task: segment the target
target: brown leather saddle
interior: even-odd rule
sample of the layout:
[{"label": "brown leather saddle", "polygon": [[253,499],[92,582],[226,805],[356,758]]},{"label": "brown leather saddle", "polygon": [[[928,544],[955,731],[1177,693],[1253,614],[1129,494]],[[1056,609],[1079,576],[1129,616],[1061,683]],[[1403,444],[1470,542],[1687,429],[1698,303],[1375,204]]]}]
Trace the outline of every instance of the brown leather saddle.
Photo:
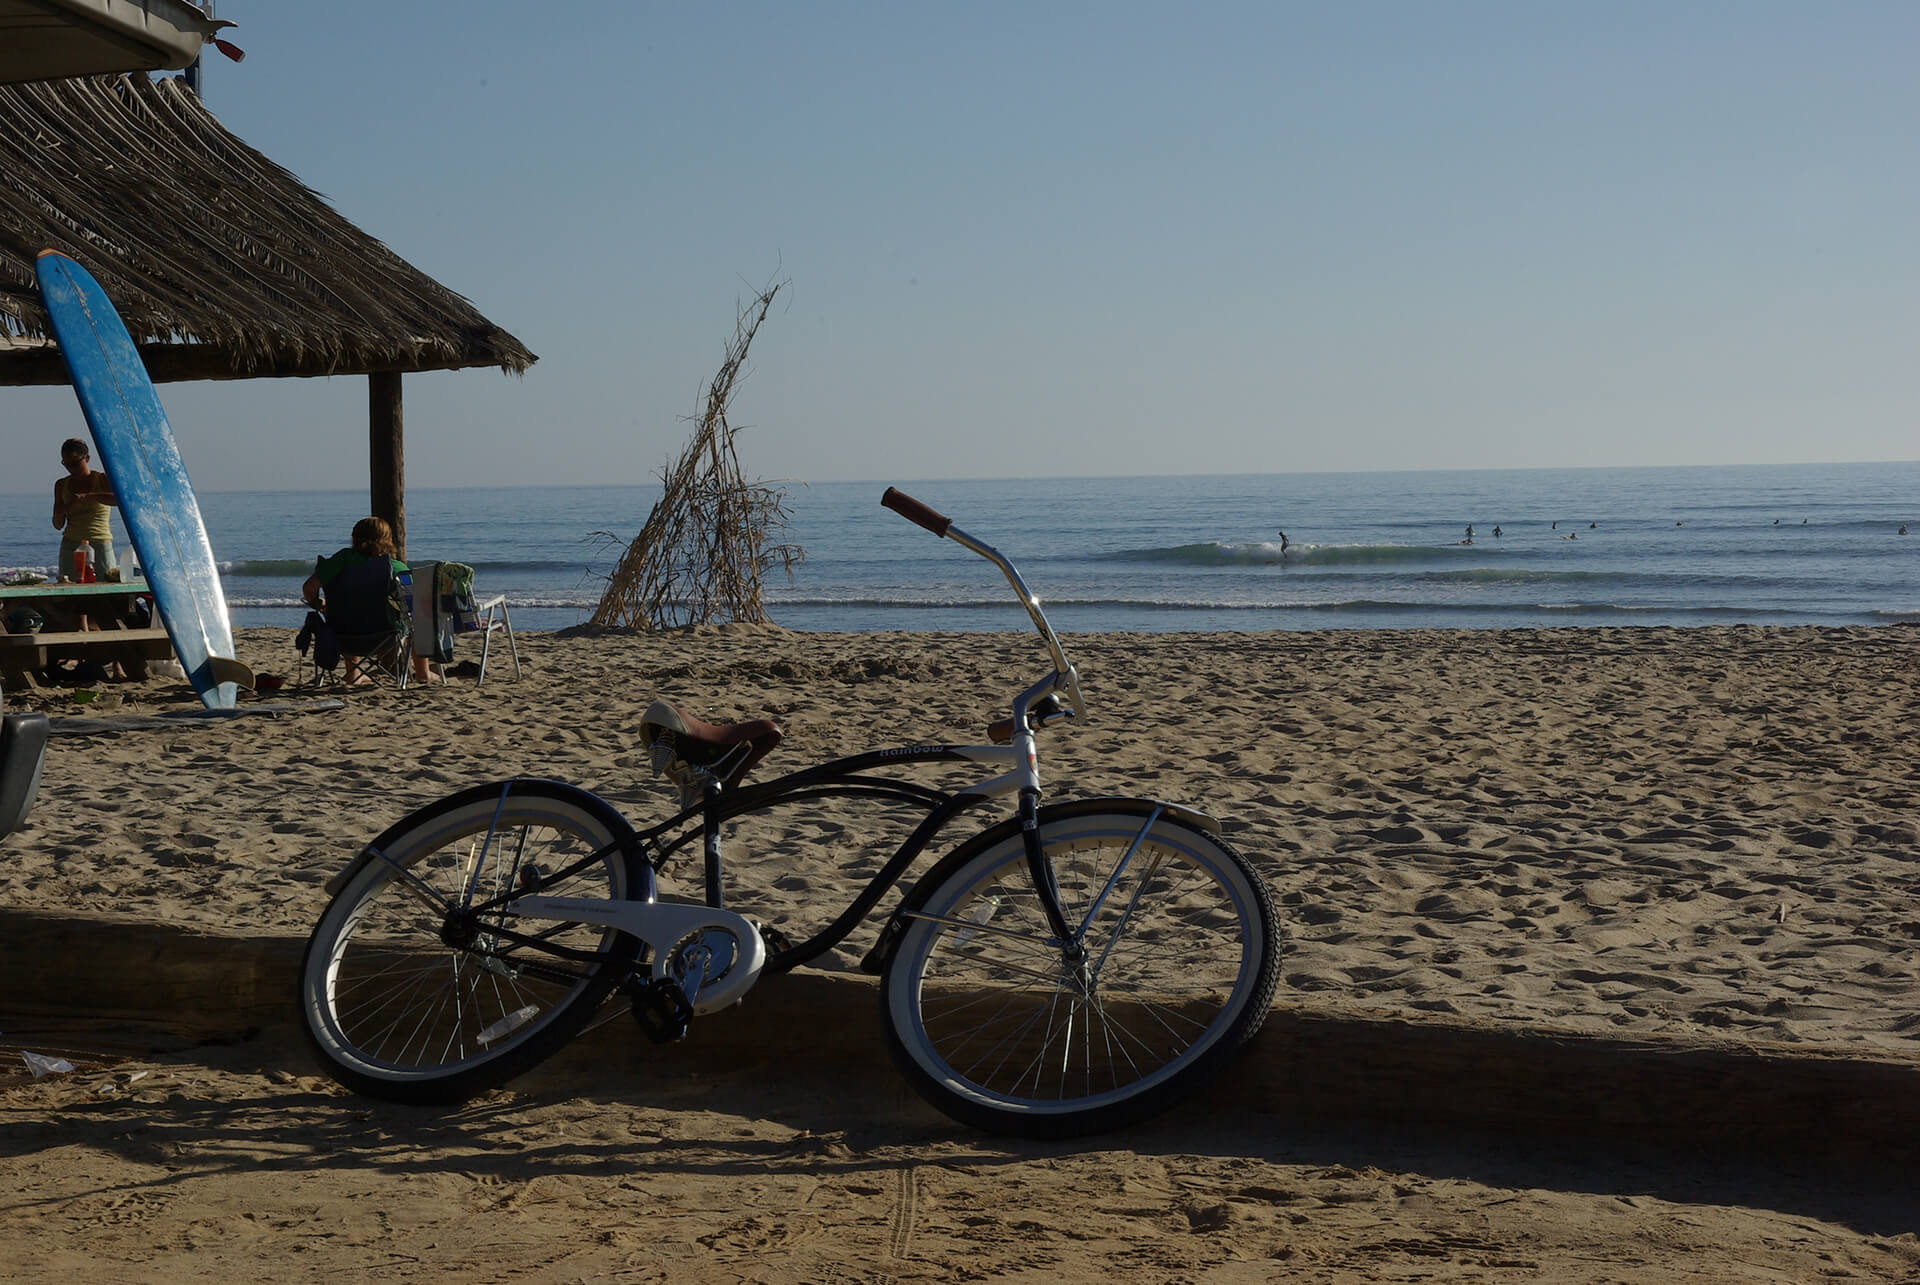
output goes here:
[{"label": "brown leather saddle", "polygon": [[666,775],[682,787],[683,798],[690,802],[698,797],[703,777],[717,780],[731,789],[780,742],[784,734],[774,721],[762,718],[729,724],[715,724],[697,718],[665,699],[656,699],[643,715],[641,734],[652,755],[655,773]]}]

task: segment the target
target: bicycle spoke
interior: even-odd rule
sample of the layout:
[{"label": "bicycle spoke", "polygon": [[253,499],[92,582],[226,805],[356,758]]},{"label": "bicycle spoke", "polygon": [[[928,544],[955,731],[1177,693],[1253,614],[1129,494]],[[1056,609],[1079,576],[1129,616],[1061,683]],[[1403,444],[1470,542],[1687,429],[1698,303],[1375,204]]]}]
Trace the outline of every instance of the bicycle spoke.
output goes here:
[{"label": "bicycle spoke", "polygon": [[[1051,1015],[1054,1000],[1051,996],[1028,1016],[1000,1034],[966,1066],[959,1069],[972,1078],[984,1083],[993,1083],[1000,1079],[1008,1058],[1017,1052],[1036,1023]],[[1017,1005],[1017,997],[1005,997],[997,1010],[972,1028],[976,1032],[999,1030],[1002,1018]],[[967,1048],[968,1041],[964,1040],[953,1046],[952,1052],[961,1053]],[[1022,1076],[1015,1076],[1012,1081],[1017,1084]],[[1044,1054],[1045,1040],[1040,1053]]]}]

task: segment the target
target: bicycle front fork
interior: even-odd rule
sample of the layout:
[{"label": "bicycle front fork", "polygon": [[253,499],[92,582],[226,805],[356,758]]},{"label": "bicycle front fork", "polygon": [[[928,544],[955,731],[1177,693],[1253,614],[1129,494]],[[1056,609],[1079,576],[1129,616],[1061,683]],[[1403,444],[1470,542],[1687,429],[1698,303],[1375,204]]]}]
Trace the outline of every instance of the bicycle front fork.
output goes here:
[{"label": "bicycle front fork", "polygon": [[1052,863],[1047,858],[1040,839],[1038,818],[1039,794],[1037,790],[1022,790],[1019,799],[1018,811],[1029,872],[1051,935],[1059,942],[1064,961],[1070,965],[1082,962],[1087,956],[1079,934],[1066,920]]}]

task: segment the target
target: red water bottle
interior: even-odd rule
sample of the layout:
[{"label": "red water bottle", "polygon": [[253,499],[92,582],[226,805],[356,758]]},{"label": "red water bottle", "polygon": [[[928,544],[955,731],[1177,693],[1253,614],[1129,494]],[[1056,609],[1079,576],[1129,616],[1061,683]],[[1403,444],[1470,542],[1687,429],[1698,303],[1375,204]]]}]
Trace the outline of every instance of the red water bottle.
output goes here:
[{"label": "red water bottle", "polygon": [[84,547],[75,550],[74,554],[73,579],[75,583],[89,583],[93,581],[90,562],[90,548]]}]

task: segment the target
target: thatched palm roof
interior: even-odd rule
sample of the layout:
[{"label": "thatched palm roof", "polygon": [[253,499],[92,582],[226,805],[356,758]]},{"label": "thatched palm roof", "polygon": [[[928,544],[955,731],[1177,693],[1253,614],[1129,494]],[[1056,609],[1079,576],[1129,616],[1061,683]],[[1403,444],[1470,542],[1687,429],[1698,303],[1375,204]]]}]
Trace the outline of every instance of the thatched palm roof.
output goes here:
[{"label": "thatched palm roof", "polygon": [[115,302],[156,380],[328,375],[494,366],[519,374],[536,359],[519,341],[334,211],[316,192],[225,130],[182,82],[135,75],[0,86],[0,385],[67,382],[34,280],[33,259],[42,248],[60,249],[85,265]]}]

